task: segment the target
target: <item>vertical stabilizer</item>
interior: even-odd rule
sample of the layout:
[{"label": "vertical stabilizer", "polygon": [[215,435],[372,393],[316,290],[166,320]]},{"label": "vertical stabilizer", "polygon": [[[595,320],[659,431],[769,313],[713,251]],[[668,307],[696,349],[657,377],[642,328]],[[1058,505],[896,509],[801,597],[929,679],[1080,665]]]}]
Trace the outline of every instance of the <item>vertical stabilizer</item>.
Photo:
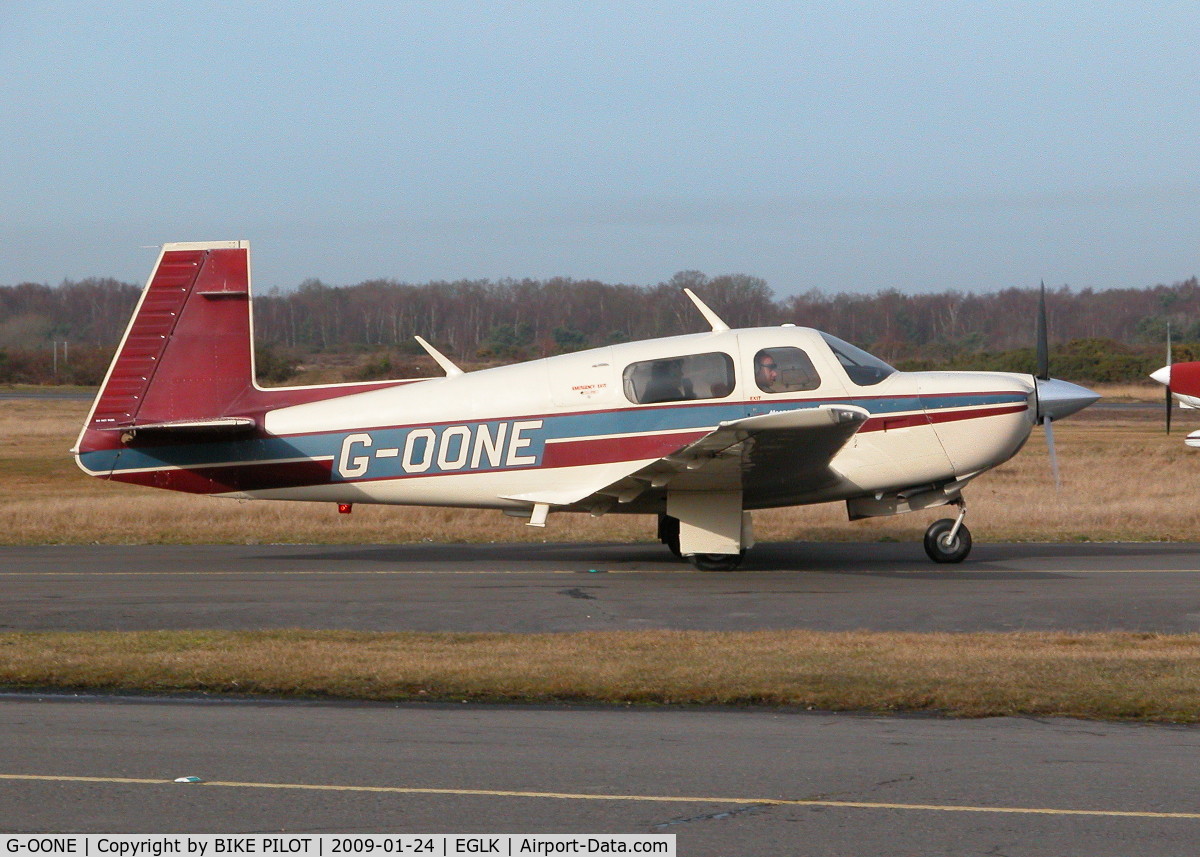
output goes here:
[{"label": "vertical stabilizer", "polygon": [[85,430],[118,430],[158,424],[219,419],[228,415],[238,400],[254,387],[250,311],[248,241],[165,244],[86,423]]},{"label": "vertical stabilizer", "polygon": [[92,476],[194,493],[229,493],[257,488],[321,483],[329,480],[329,461],[290,463],[281,469],[273,463],[263,464],[250,451],[270,438],[263,427],[264,415],[275,409],[319,401],[415,381],[399,380],[262,389],[255,384],[248,241],[164,244],[73,451],[80,469]]}]

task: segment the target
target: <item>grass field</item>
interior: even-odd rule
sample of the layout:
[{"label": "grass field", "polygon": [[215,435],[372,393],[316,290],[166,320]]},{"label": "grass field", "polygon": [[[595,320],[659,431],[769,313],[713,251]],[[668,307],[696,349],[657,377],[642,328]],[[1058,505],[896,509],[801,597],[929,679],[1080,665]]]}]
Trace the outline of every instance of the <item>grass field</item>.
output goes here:
[{"label": "grass field", "polygon": [[420,634],[282,630],[257,632],[8,633],[0,635],[0,686],[70,691],[247,694],[354,699],[550,703],[757,705],[884,712],[920,711],[959,716],[1023,715],[1200,722],[1200,639],[1197,635],[1025,633],[933,634],[785,631],[730,633],[662,631],[555,634]]},{"label": "grass field", "polygon": [[[369,506],[357,505],[352,515],[338,515],[334,504],[245,502],[177,494],[86,478],[68,454],[89,405],[80,400],[14,399],[0,403],[0,513],[6,523],[0,543],[400,543],[424,541],[652,541],[655,536],[655,521],[649,516],[552,515],[548,527],[541,531],[494,511]],[[965,492],[969,508],[968,523],[977,540],[1200,540],[1200,451],[1183,446],[1182,434],[1200,426],[1200,413],[1177,411],[1175,434],[1163,434],[1161,411],[1149,408],[1093,408],[1055,426],[1063,487],[1055,491],[1043,435],[1039,429],[1015,459],[976,480]],[[929,521],[947,515],[946,509],[850,523],[841,504],[755,512],[755,531],[759,541],[919,540]],[[1123,398],[1154,394],[1153,388],[1118,391]]]}]

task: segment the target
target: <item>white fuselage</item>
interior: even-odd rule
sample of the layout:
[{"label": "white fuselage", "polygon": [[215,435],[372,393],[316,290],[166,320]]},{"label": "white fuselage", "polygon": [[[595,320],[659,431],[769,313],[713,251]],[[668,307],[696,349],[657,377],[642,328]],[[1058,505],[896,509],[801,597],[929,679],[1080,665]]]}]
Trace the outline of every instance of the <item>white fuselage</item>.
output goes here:
[{"label": "white fuselage", "polygon": [[[872,417],[832,460],[837,483],[815,489],[799,482],[789,496],[756,497],[752,483],[745,489],[745,508],[836,500],[967,479],[1010,458],[1023,445],[1034,422],[1033,381],[1028,375],[968,372],[895,373],[874,384],[855,384],[817,331],[789,326],[696,334],[613,346],[278,409],[265,415],[264,430],[296,444],[297,455],[330,459],[335,480],[327,484],[238,492],[239,497],[528,509],[527,496],[553,496],[565,486],[583,483],[602,485],[650,463],[724,422],[768,413],[833,403],[864,407]],[[732,389],[703,389],[687,401],[641,404],[631,400],[627,367],[648,361],[711,353],[727,354],[735,370]],[[820,377],[817,386],[800,392],[770,393],[755,384],[751,360],[761,348],[802,348]],[[644,504],[631,504],[626,511],[648,511]]]}]

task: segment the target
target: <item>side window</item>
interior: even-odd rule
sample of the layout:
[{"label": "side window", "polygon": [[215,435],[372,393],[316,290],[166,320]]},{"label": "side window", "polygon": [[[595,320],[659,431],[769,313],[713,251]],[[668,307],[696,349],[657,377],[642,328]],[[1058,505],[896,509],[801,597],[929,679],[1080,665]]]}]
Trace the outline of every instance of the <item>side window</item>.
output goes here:
[{"label": "side window", "polygon": [[754,381],[763,392],[778,393],[813,390],[820,386],[821,380],[807,353],[796,347],[762,348],[754,357]]},{"label": "side window", "polygon": [[623,372],[623,383],[625,394],[630,401],[639,404],[728,397],[734,386],[734,368],[732,358],[725,353],[716,352],[632,363]]}]

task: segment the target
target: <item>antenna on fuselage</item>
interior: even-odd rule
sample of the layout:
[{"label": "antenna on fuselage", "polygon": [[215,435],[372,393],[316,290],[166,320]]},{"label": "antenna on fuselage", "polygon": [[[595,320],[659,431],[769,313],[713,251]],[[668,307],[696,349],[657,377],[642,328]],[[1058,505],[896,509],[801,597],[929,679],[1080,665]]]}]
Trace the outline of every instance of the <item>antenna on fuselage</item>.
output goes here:
[{"label": "antenna on fuselage", "polygon": [[713,332],[722,332],[730,330],[729,326],[713,311],[689,288],[685,287],[683,290],[696,306],[703,316],[709,322],[712,327]]},{"label": "antenna on fuselage", "polygon": [[422,346],[446,373],[447,377],[455,376],[464,374],[463,370],[454,363],[423,338],[418,335],[414,337],[418,343]]}]

